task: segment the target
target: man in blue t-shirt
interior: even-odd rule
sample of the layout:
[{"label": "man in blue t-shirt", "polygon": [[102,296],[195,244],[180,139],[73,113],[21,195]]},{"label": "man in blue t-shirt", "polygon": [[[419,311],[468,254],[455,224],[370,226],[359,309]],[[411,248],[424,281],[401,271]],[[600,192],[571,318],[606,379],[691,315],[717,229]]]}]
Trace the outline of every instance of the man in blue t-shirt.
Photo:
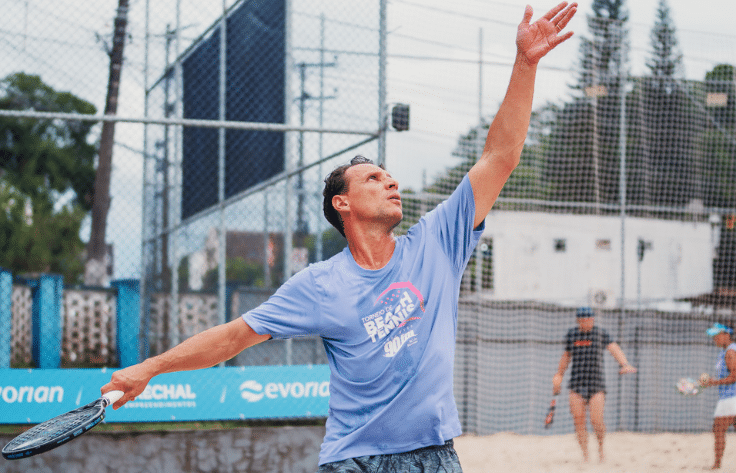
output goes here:
[{"label": "man in blue t-shirt", "polygon": [[399,238],[392,233],[403,217],[398,184],[385,169],[360,156],[333,171],[325,181],[324,210],[326,218],[347,238],[347,249],[327,261],[316,263],[294,275],[267,301],[236,320],[204,331],[166,352],[134,366],[115,372],[101,392],[117,389],[126,392],[113,408],[118,408],[141,393],[152,377],[162,373],[209,367],[236,356],[240,351],[270,338],[319,335],[323,340],[331,372],[329,411],[319,462],[321,471],[421,471],[462,471],[451,441],[462,432],[453,395],[453,366],[460,278],[484,227],[483,222],[508,178],[518,164],[529,125],[537,64],[544,55],[574,34],[561,32],[576,12],[577,4],[562,3],[531,24],[532,8],[527,7],[516,34],[517,54],[506,96],[489,129],[483,154],[450,197]]}]

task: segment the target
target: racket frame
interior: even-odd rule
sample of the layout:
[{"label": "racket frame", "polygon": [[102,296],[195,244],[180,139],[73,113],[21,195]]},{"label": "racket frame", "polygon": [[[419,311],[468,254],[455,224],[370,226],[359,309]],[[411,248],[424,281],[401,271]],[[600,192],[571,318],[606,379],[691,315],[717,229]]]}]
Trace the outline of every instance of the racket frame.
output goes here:
[{"label": "racket frame", "polygon": [[[105,417],[105,408],[119,399],[124,393],[120,391],[112,391],[83,406],[54,417],[27,430],[12,439],[2,450],[3,457],[9,460],[27,458],[54,449],[80,436],[103,421]],[[73,424],[73,428],[62,429],[52,437],[40,443],[33,440],[34,436],[53,426],[63,418],[77,415],[91,410],[95,411],[82,422]],[[30,447],[20,448],[27,445]],[[14,447],[14,443],[19,444]]]},{"label": "racket frame", "polygon": [[[703,388],[697,380],[689,377],[680,378],[675,385],[677,392],[683,396],[687,397],[691,397],[699,395],[702,392]],[[686,390],[682,389],[684,385],[692,385],[692,390]]]},{"label": "racket frame", "polygon": [[545,429],[549,428],[553,422],[554,416],[556,409],[557,399],[558,395],[556,393],[552,399],[549,406],[547,414],[545,417]]}]

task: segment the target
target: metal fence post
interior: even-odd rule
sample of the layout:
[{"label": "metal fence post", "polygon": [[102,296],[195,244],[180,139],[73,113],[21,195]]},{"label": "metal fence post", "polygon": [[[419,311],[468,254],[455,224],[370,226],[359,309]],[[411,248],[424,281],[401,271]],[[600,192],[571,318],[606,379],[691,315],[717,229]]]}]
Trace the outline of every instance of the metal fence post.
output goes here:
[{"label": "metal fence post", "polygon": [[0,268],[0,327],[4,327],[0,332],[0,369],[5,368],[10,368],[12,333],[12,274],[3,268]]},{"label": "metal fence post", "polygon": [[111,285],[117,289],[116,317],[118,362],[121,368],[131,366],[140,362],[140,352],[139,347],[141,327],[140,306],[140,281],[136,279],[122,279],[112,281]]},{"label": "metal fence post", "polygon": [[44,369],[59,368],[61,364],[62,324],[61,314],[63,291],[63,276],[53,274],[41,274],[36,284],[32,285],[32,338],[33,342],[32,351],[33,360],[38,368]]}]

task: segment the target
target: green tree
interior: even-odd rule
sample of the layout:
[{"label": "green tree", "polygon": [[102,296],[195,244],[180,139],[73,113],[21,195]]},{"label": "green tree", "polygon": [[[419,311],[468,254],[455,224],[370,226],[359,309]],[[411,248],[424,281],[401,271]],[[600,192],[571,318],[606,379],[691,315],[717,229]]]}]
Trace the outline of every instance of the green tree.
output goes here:
[{"label": "green tree", "polygon": [[[90,210],[94,175],[95,145],[89,141],[93,124],[79,121],[0,117],[0,264],[16,273],[49,271],[63,274],[67,283],[77,283],[83,271],[81,257],[84,246],[79,236],[80,224]],[[89,114],[96,114],[95,106],[69,93],[56,91],[36,76],[16,72],[0,81],[0,109]]]},{"label": "green tree", "polygon": [[[736,88],[734,84],[736,70],[733,65],[720,64],[706,74],[705,81],[705,91],[712,98],[706,109],[707,117],[703,142],[705,170],[705,177],[704,181],[708,183],[705,204],[709,207],[731,209],[736,208],[736,132]],[[714,287],[736,288],[736,229],[734,225],[734,215],[724,215],[717,255],[713,262],[714,274]]]},{"label": "green tree", "polygon": [[726,101],[721,101],[713,106],[709,107],[709,113],[713,117],[714,125],[724,131],[736,129],[736,75],[734,66],[727,64],[720,64],[706,74],[705,78],[706,84],[706,92],[710,94],[718,94],[725,97]]},{"label": "green tree", "polygon": [[572,88],[584,91],[591,86],[605,86],[607,90],[607,95],[613,96],[617,95],[619,79],[621,71],[626,66],[621,64],[626,58],[626,50],[628,46],[628,32],[625,27],[628,20],[628,12],[625,6],[626,0],[594,0],[591,7],[594,14],[587,16],[587,21],[591,37],[582,37],[580,45],[579,83]]},{"label": "green tree", "polygon": [[705,205],[709,207],[724,208],[736,208],[736,132],[736,88],[734,84],[735,74],[734,66],[726,64],[720,64],[706,74],[704,91],[706,103],[705,111],[704,130],[702,141],[704,168],[706,186]]},{"label": "green tree", "polygon": [[650,38],[652,51],[651,56],[647,59],[646,64],[650,71],[650,76],[656,79],[669,80],[682,74],[682,54],[678,48],[678,41],[676,35],[676,30],[670,15],[670,10],[666,0],[659,0],[656,16],[655,24],[650,34]]},{"label": "green tree", "polygon": [[[347,246],[347,240],[333,227],[331,226],[322,233],[322,260],[326,260],[339,253]],[[307,238],[306,243],[309,253],[309,262],[317,262],[316,239],[316,235],[310,234]]]},{"label": "green tree", "polygon": [[[529,130],[519,164],[510,177],[501,192],[499,201],[495,204],[494,208],[514,206],[513,203],[504,202],[504,199],[545,199],[550,192],[542,174],[544,167],[545,151],[549,143],[549,135],[559,112],[559,107],[551,103],[547,103],[537,110],[532,111]],[[490,121],[483,121],[479,126],[473,127],[466,133],[460,136],[452,153],[453,157],[459,160],[458,164],[448,169],[423,190],[420,195],[410,190],[401,191],[404,217],[396,232],[404,233],[426,213],[434,208],[452,192],[456,189],[464,177],[480,157],[480,153],[489,129]]]},{"label": "green tree", "polygon": [[[226,282],[238,282],[243,285],[258,287],[265,287],[263,268],[262,264],[247,261],[241,257],[228,258],[226,264]],[[203,291],[212,291],[216,290],[218,282],[218,267],[208,270],[203,278]]]},{"label": "green tree", "polygon": [[592,13],[587,19],[590,35],[581,39],[578,82],[570,87],[578,95],[557,110],[545,149],[546,157],[541,161],[545,167],[542,179],[548,183],[549,196],[552,200],[590,202],[601,204],[617,202],[619,198],[619,152],[621,89],[628,75],[627,66],[628,32],[626,28],[628,14],[624,0],[593,0]]},{"label": "green tree", "polygon": [[698,134],[695,124],[699,123],[697,108],[690,86],[682,80],[682,55],[679,51],[676,31],[666,0],[660,0],[657,9],[655,23],[650,34],[651,52],[646,61],[649,73],[638,81],[635,93],[641,106],[630,127],[629,136],[634,136],[636,151],[632,159],[637,161],[636,187],[641,191],[632,197],[633,203],[645,205],[670,206],[683,206],[695,199],[703,199],[700,191],[695,140]]}]

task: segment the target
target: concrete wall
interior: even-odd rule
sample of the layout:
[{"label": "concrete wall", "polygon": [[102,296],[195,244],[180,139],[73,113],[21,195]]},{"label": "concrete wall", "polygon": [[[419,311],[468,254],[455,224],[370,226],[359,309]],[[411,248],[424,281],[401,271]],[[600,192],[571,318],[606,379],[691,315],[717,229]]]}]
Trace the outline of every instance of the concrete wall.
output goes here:
[{"label": "concrete wall", "polygon": [[[202,472],[225,473],[232,472],[267,473],[313,473],[317,471],[319,449],[325,432],[324,426],[286,426],[282,427],[247,427],[230,430],[221,430],[144,433],[127,433],[91,432],[70,443],[48,452],[26,459],[10,461],[0,458],[0,472],[71,473],[91,472],[100,473],[163,473]],[[4,435],[0,437],[0,444],[5,445],[13,437]]]}]

